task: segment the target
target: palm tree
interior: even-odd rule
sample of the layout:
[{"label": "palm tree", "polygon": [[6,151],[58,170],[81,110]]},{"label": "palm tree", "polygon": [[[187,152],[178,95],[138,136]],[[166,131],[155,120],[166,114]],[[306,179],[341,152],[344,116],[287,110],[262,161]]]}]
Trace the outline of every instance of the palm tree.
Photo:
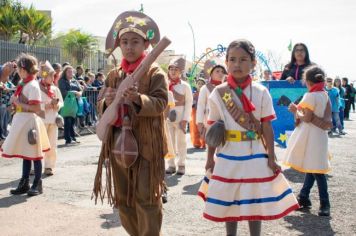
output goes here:
[{"label": "palm tree", "polygon": [[18,30],[17,19],[13,9],[11,6],[5,6],[0,8],[0,39],[7,41],[8,41],[15,35]]},{"label": "palm tree", "polygon": [[26,34],[28,35],[29,39],[29,44],[34,45],[38,40],[51,34],[52,23],[50,17],[38,11],[31,5],[29,8],[24,8],[20,13],[18,17],[18,23],[20,32],[21,30],[21,35],[25,33]]},{"label": "palm tree", "polygon": [[82,64],[82,63],[85,58],[89,53],[97,48],[97,41],[91,34],[85,33],[75,29],[71,29],[68,33],[62,36],[62,39],[63,45],[67,52],[68,52],[76,59],[78,64]]}]

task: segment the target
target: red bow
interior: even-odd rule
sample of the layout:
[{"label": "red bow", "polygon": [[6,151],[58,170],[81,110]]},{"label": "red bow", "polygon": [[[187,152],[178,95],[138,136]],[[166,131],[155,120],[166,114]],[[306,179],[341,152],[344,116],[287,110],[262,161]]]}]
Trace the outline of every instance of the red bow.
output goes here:
[{"label": "red bow", "polygon": [[135,70],[140,64],[145,57],[146,55],[144,52],[137,61],[133,63],[129,63],[124,57],[121,62],[121,67],[123,71],[127,74],[130,74],[134,72]]},{"label": "red bow", "polygon": [[34,75],[30,75],[28,76],[24,79],[21,82],[17,87],[17,88],[14,94],[15,97],[18,97],[21,93],[25,85],[29,82],[35,79],[35,76]]},{"label": "red bow", "polygon": [[316,83],[310,88],[309,92],[316,92],[325,91],[325,82],[318,82],[320,83]]},{"label": "red bow", "polygon": [[178,79],[170,79],[169,90],[172,91],[173,91],[173,87],[176,85],[181,83],[181,82],[180,78],[176,78]]},{"label": "red bow", "polygon": [[215,80],[211,79],[210,82],[211,84],[217,86],[221,84],[222,82],[223,81]]},{"label": "red bow", "polygon": [[41,84],[45,89],[47,93],[47,96],[53,99],[55,96],[54,90],[53,92],[51,89],[51,85],[46,83],[45,82],[42,78],[41,83]]},{"label": "red bow", "polygon": [[249,113],[255,110],[255,106],[254,105],[247,97],[243,92],[244,89],[252,83],[252,79],[250,75],[249,75],[245,81],[241,83],[237,83],[234,78],[230,73],[227,78],[227,82],[228,84],[235,92],[240,99],[241,102],[243,106],[244,111]]}]

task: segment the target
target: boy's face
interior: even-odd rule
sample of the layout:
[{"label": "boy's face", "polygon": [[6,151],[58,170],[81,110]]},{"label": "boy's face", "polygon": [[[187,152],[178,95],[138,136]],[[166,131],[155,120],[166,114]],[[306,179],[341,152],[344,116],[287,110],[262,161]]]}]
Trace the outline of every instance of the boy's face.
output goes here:
[{"label": "boy's face", "polygon": [[333,81],[329,79],[327,79],[326,84],[328,88],[331,88],[333,85]]},{"label": "boy's face", "polygon": [[211,78],[214,80],[221,81],[224,79],[225,75],[224,70],[222,68],[218,67],[216,68],[215,68],[211,74]]},{"label": "boy's face", "polygon": [[197,84],[197,87],[199,91],[201,88],[205,83],[204,82],[199,80],[196,84]]},{"label": "boy's face", "polygon": [[181,70],[177,67],[173,66],[170,66],[168,69],[169,78],[174,79],[180,78],[182,73],[181,74]]},{"label": "boy's face", "polygon": [[256,61],[251,59],[251,57],[244,49],[235,47],[230,49],[228,53],[228,57],[226,63],[228,69],[228,73],[232,75],[235,79],[242,80],[244,80],[250,73],[256,64]]},{"label": "boy's face", "polygon": [[121,49],[123,56],[129,63],[133,63],[137,61],[141,56],[144,51],[148,48],[149,44],[149,42],[144,40],[144,38],[137,34],[133,32],[128,32],[123,34],[119,40],[119,46]]}]

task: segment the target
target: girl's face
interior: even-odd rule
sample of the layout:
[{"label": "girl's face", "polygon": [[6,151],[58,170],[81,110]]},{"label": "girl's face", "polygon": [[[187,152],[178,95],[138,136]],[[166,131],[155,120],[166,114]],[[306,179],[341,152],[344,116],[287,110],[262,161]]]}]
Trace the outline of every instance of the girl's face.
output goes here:
[{"label": "girl's face", "polygon": [[132,32],[127,32],[122,35],[119,41],[119,46],[121,49],[123,56],[129,63],[133,63],[137,61],[141,56],[144,51],[148,48],[149,44],[149,42],[144,40],[145,39],[136,33]]},{"label": "girl's face", "polygon": [[48,75],[44,80],[45,83],[50,85],[53,84],[54,78],[54,74],[55,72],[51,73],[48,74]]},{"label": "girl's face", "polygon": [[69,81],[70,80],[73,78],[73,69],[72,68],[68,68],[66,71],[66,77]]},{"label": "girl's face", "polygon": [[340,80],[335,80],[334,84],[335,82],[335,86],[340,86]]},{"label": "girl's face", "polygon": [[228,73],[232,75],[237,81],[244,81],[251,72],[253,68],[254,68],[256,64],[256,60],[252,60],[250,55],[243,49],[238,47],[233,47],[235,48],[231,48],[228,52],[228,57],[226,63],[228,69]]},{"label": "girl's face", "polygon": [[304,61],[306,56],[306,52],[304,47],[300,45],[296,46],[295,50],[294,55],[297,61]]},{"label": "girl's face", "polygon": [[215,68],[211,74],[211,78],[214,80],[221,81],[224,79],[225,75],[224,70],[222,68],[218,67],[216,68]]},{"label": "girl's face", "polygon": [[342,85],[345,86],[346,86],[347,82],[346,84],[346,80],[342,80]]},{"label": "girl's face", "polygon": [[17,71],[19,76],[20,76],[21,79],[24,79],[29,75],[27,71],[24,69],[20,67],[17,67]]},{"label": "girl's face", "polygon": [[203,81],[199,80],[196,84],[197,84],[197,89],[200,90],[201,88],[205,83]]},{"label": "girl's face", "polygon": [[181,70],[178,68],[174,66],[170,66],[168,70],[169,78],[174,79],[180,78],[182,73],[181,74]]}]

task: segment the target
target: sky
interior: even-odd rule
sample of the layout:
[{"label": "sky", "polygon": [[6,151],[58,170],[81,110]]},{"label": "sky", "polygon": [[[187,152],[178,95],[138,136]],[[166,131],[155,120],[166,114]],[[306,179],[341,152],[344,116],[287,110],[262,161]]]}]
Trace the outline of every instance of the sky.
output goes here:
[{"label": "sky", "polygon": [[[67,31],[72,28],[79,29],[97,36],[106,36],[117,16],[122,12],[128,10],[139,10],[142,3],[145,13],[155,20],[160,29],[161,36],[165,35],[173,41],[168,49],[175,50],[175,54],[185,54],[188,60],[192,60],[194,55],[193,37],[188,21],[194,30],[196,48],[194,56],[198,57],[209,48],[215,49],[220,44],[227,47],[230,42],[236,39],[243,38],[250,40],[258,50],[266,55],[270,51],[279,62],[286,64],[290,59],[290,53],[287,48],[291,39],[293,44],[299,42],[305,43],[308,47],[311,60],[322,66],[329,76],[335,76],[348,77],[351,81],[356,80],[356,72],[354,60],[356,55],[356,0],[248,0],[244,1],[238,0],[145,0],[49,0],[20,0],[26,5],[32,4],[39,10],[52,10],[52,16],[54,33]],[[271,70],[277,69],[270,63]]]}]

